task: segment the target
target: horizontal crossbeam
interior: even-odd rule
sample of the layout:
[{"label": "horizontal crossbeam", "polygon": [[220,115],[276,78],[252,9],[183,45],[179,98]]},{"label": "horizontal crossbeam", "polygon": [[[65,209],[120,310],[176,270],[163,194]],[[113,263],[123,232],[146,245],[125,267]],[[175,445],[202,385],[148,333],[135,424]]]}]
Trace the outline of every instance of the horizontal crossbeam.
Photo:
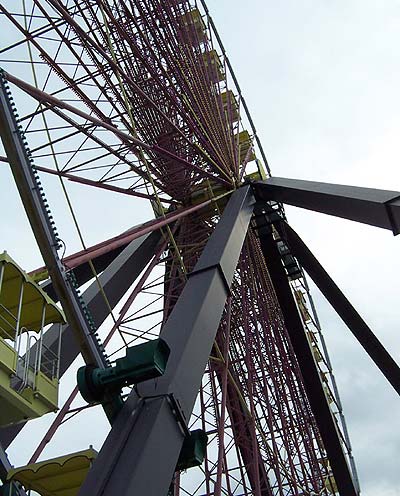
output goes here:
[{"label": "horizontal crossbeam", "polygon": [[390,230],[396,235],[400,233],[400,192],[318,182],[275,177],[271,177],[263,181],[258,181],[252,184],[256,200],[272,200],[295,206],[355,221]]}]

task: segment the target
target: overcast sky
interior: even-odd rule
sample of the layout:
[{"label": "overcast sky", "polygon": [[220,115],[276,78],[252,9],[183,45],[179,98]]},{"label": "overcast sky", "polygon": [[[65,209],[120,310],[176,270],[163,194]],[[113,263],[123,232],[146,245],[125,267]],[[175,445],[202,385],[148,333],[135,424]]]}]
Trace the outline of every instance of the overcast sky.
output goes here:
[{"label": "overcast sky", "polygon": [[[250,2],[219,0],[209,4],[262,140],[274,175],[396,190],[400,190],[400,96],[400,2],[395,0],[284,1],[254,0]],[[399,257],[400,239],[386,231],[288,207],[289,220],[399,363],[400,344],[400,306],[398,296],[400,265]],[[399,496],[400,400],[320,295],[314,292],[342,398],[360,478],[362,493],[366,496]]]},{"label": "overcast sky", "polygon": [[[391,0],[291,1],[253,0],[209,0],[208,4],[237,75],[268,157],[274,175],[400,190],[399,145],[400,115],[400,1]],[[288,207],[289,220],[393,355],[398,362],[400,348],[398,282],[400,272],[399,251],[400,238],[394,238],[390,232]],[[363,496],[400,496],[398,479],[400,442],[399,424],[400,400],[320,295],[315,290],[315,296],[341,394],[357,463]],[[0,209],[6,217],[0,249],[7,248],[28,270],[36,266],[38,255],[15,193],[9,172],[0,166],[1,190]],[[120,232],[126,225],[112,225],[110,235]],[[82,213],[82,223],[90,222],[90,212]],[[48,190],[50,205],[57,192]],[[150,212],[141,212],[143,219],[150,216]],[[12,455],[19,457],[16,447]]]}]

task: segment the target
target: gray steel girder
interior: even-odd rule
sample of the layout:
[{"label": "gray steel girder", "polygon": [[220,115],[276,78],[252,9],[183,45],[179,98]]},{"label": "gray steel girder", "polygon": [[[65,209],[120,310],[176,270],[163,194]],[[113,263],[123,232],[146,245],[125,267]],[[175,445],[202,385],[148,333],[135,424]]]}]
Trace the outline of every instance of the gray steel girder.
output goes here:
[{"label": "gray steel girder", "polygon": [[201,255],[163,329],[163,338],[169,346],[171,351],[164,376],[138,385],[137,392],[132,392],[115,422],[95,462],[79,492],[79,496],[93,496],[117,494],[121,496],[147,495],[152,496],[165,496],[172,479],[190,417],[217,331],[253,210],[254,200],[248,185],[233,193],[218,224]]},{"label": "gray steel girder", "polygon": [[[97,274],[103,272],[113,261],[126,247],[129,243],[128,241],[126,244],[113,250],[105,254],[92,259],[91,262]],[[74,267],[73,271],[78,287],[80,287],[93,278],[93,272],[90,262],[86,262]],[[50,278],[41,284],[41,287],[53,300],[58,301],[57,293]]]},{"label": "gray steel girder", "polygon": [[256,200],[272,200],[315,211],[391,230],[395,236],[400,233],[400,192],[318,182],[275,177],[271,177],[263,181],[257,181],[252,184]]},{"label": "gray steel girder", "polygon": [[[0,135],[20,197],[39,248],[68,321],[76,335],[82,355],[86,363],[102,368],[107,367],[107,360],[92,331],[91,326],[83,311],[74,286],[68,278],[57,251],[60,247],[59,241],[45,196],[31,156],[26,140],[18,123],[16,110],[7,83],[1,70],[0,75]],[[111,406],[107,406],[105,410],[111,410]]]}]

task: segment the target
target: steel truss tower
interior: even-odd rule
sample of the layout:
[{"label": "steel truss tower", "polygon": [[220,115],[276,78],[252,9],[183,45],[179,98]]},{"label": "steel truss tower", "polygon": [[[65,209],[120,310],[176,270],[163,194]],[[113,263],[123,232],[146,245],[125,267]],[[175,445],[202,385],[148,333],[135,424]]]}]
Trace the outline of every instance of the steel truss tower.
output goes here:
[{"label": "steel truss tower", "polygon": [[[304,272],[310,276],[396,391],[400,393],[400,369],[373,333],[286,220],[284,203],[392,230],[396,235],[400,227],[400,193],[272,177],[247,106],[211,17],[204,1],[154,0],[139,1],[24,0],[20,12],[11,1],[0,6],[0,12],[14,39],[0,50],[7,61],[1,74],[0,113],[1,133],[5,154],[2,160],[9,163],[45,265],[32,273],[48,294],[61,302],[68,322],[62,333],[61,377],[80,354],[86,363],[79,389],[90,405],[101,405],[112,427],[78,494],[83,495],[246,495],[267,496],[358,495],[359,487],[349,438],[329,358]],[[155,218],[90,247],[75,211],[86,188],[95,191],[98,202],[113,195],[150,200]],[[80,251],[65,256],[66,235],[56,233],[39,175],[61,191],[82,245]],[[83,424],[89,406],[80,402],[76,387],[54,419],[29,462],[35,463],[62,423],[74,416]],[[147,345],[164,355],[166,365],[153,374],[137,372],[116,385],[117,365],[132,354],[140,363]],[[0,429],[0,478],[6,484],[11,466],[5,451],[25,424],[20,423]],[[58,346],[55,325],[44,333],[44,346],[53,351]],[[81,196],[74,201],[65,183],[79,185]],[[24,494],[24,488],[13,485],[14,494]]]}]

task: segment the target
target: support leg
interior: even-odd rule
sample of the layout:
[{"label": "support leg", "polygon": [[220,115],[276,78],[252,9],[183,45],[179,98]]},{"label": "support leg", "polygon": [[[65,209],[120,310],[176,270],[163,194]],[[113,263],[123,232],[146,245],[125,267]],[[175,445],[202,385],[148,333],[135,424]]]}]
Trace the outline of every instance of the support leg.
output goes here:
[{"label": "support leg", "polygon": [[116,494],[122,496],[147,494],[153,496],[166,496],[172,478],[204,371],[215,337],[253,210],[253,200],[249,187],[243,187],[233,194],[216,229],[207,244],[194,270],[190,275],[178,301],[163,328],[163,337],[171,351],[165,374],[159,379],[145,382],[137,387],[137,392],[131,394],[117,419],[79,493],[80,496],[94,496]]},{"label": "support leg", "polygon": [[260,237],[262,249],[271,279],[273,283],[278,301],[281,308],[285,324],[302,373],[308,399],[318,426],[337,485],[341,496],[356,496],[357,494],[341,443],[337,426],[332,414],[324,392],[323,387],[305,331],[284,269],[276,243],[271,233],[265,234]]}]

